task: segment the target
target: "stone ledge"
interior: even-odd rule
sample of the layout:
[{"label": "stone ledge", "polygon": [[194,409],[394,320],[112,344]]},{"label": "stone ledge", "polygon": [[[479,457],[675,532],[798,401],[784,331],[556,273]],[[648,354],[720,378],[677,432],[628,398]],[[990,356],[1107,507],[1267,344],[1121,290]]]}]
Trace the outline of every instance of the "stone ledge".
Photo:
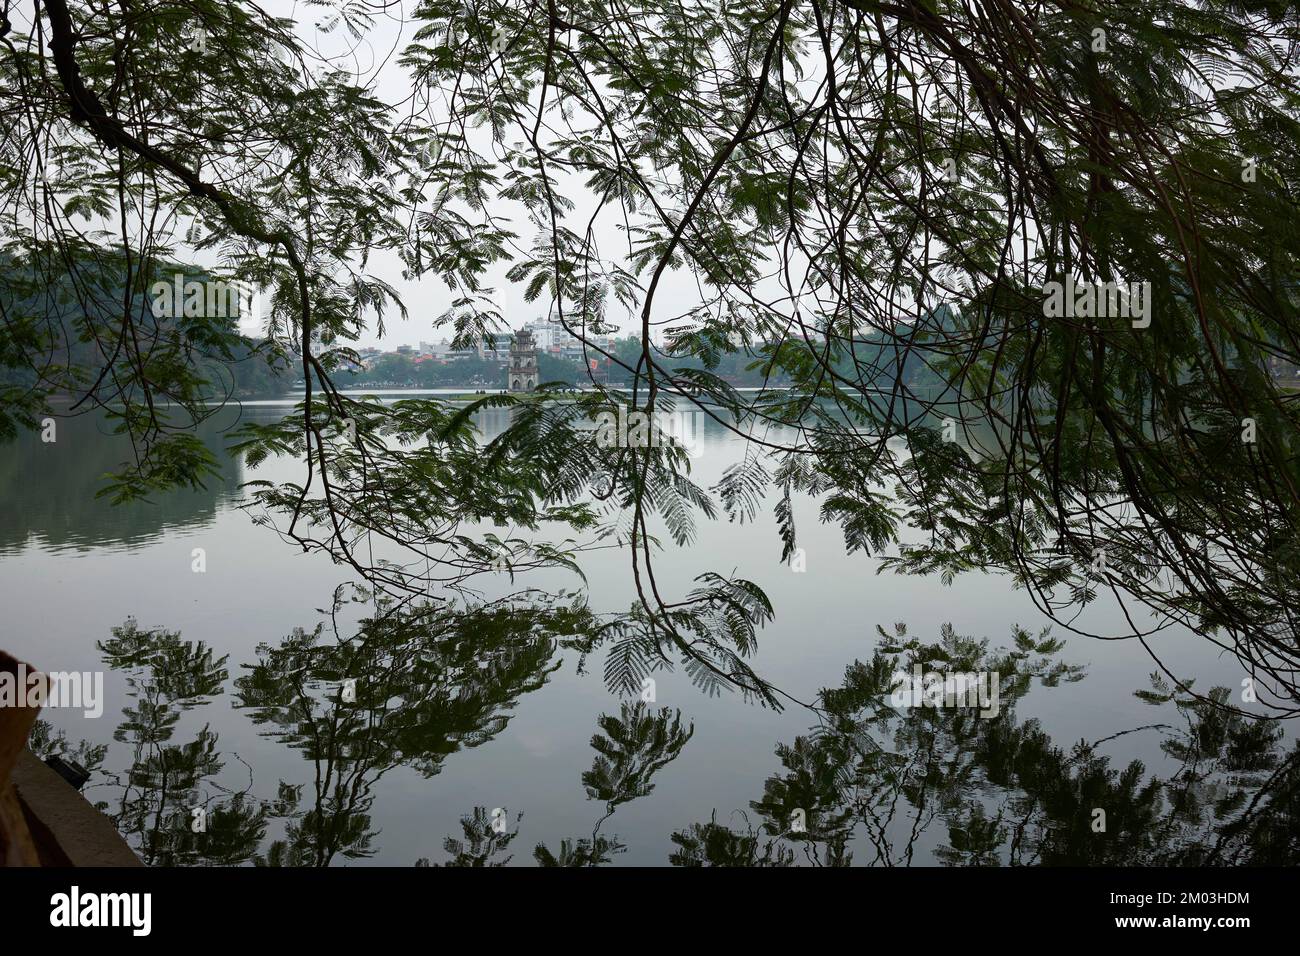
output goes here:
[{"label": "stone ledge", "polygon": [[25,749],[18,757],[10,778],[43,866],[52,867],[127,867],[143,865],[107,817],[94,807],[59,775]]}]

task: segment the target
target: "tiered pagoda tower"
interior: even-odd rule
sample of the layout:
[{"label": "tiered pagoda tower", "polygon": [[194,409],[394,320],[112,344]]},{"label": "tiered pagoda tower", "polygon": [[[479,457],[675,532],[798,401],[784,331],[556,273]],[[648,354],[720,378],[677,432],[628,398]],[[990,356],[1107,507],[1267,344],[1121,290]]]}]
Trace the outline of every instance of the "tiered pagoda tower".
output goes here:
[{"label": "tiered pagoda tower", "polygon": [[537,350],[531,332],[525,329],[517,333],[511,343],[507,378],[508,392],[530,392],[536,389],[539,381],[537,359]]}]

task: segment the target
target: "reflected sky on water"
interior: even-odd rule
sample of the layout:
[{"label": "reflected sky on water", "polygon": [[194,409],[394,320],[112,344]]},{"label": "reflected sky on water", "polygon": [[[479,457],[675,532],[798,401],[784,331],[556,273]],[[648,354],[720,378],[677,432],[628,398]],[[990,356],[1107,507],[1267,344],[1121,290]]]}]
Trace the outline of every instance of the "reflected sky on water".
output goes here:
[{"label": "reflected sky on water", "polygon": [[[310,635],[327,617],[336,588],[349,579],[324,556],[298,554],[239,509],[240,484],[254,476],[230,459],[208,488],[117,508],[94,496],[102,476],[128,453],[102,421],[86,416],[60,422],[55,444],[24,435],[0,455],[0,597],[6,609],[2,646],[47,670],[107,670],[105,715],[96,721],[62,710],[44,715],[70,739],[108,745],[105,771],[85,794],[108,805],[137,848],[159,862],[244,862],[258,853],[280,863],[438,863],[456,857],[443,842],[453,837],[472,858],[470,829],[492,842],[491,810],[503,808],[517,837],[496,855],[531,864],[536,843],[571,862],[592,851],[593,828],[617,801],[596,834],[625,848],[608,856],[616,864],[664,864],[684,847],[672,834],[711,820],[737,829],[762,823],[751,803],[763,801],[766,780],[783,769],[773,750],[809,732],[817,718],[797,705],[778,713],[746,704],[736,695],[708,698],[681,672],[656,674],[656,702],[643,714],[605,690],[601,659],[484,618],[463,632],[418,637],[371,633],[374,657],[335,659],[328,631],[303,665],[326,686],[353,667],[368,687],[384,665],[421,676],[419,686],[391,689],[425,700],[382,736],[352,742],[378,752],[329,754],[299,741],[293,700],[272,700],[297,628]],[[701,521],[696,541],[688,548],[667,547],[655,564],[662,591],[683,595],[707,569],[748,578],[763,586],[775,605],[776,620],[760,633],[756,669],[793,698],[810,702],[822,688],[840,685],[851,662],[871,659],[886,632],[902,621],[911,637],[936,642],[945,623],[964,635],[1007,646],[1017,625],[1035,634],[1047,623],[1027,597],[999,576],[971,574],[945,587],[936,579],[877,574],[877,559],[846,555],[839,530],[818,521],[816,500],[794,505],[807,570],[799,574],[780,562],[781,544],[769,513],[748,524]],[[1133,696],[1156,666],[1139,644],[1068,637],[1056,658],[1087,669],[1086,679],[1034,690],[1014,705],[1017,724],[1034,719],[1063,747],[1158,722],[1151,709]],[[622,720],[672,756],[654,767],[650,792],[620,800],[592,774],[593,763],[623,728]],[[1169,629],[1150,640],[1170,668],[1201,686],[1240,686],[1241,666],[1183,629]],[[165,767],[180,757],[193,761],[182,787],[223,812],[221,852],[204,855],[201,840],[158,833],[159,787],[169,790],[161,816],[175,824],[186,812]],[[628,552],[614,547],[581,558],[593,608],[614,612],[633,601]],[[702,418],[692,468],[695,482],[708,486],[745,453],[742,438]],[[1103,748],[1115,765],[1139,758],[1153,773],[1176,770],[1157,730],[1118,736]],[[287,411],[283,400],[226,409],[199,430],[214,448],[238,420],[270,421]],[[936,863],[951,837],[940,820],[915,839],[911,862]],[[514,583],[548,590],[579,587],[572,573],[547,570]],[[1098,602],[1085,617],[1092,630],[1123,631],[1119,610]],[[364,602],[342,609],[343,638],[355,639],[357,621],[375,609]],[[198,684],[179,691],[150,663],[164,660]],[[303,834],[314,828],[363,851],[351,857]],[[352,790],[316,789],[322,759]],[[297,473],[294,463],[272,461],[254,477],[285,479]],[[508,412],[496,410],[478,419],[488,436],[506,426]],[[859,834],[854,862],[871,862],[871,843]],[[514,589],[505,581],[482,588],[488,600]],[[429,660],[407,657],[413,640],[432,652]],[[196,547],[205,551],[206,572],[191,570]],[[660,707],[678,722],[655,724]]]}]

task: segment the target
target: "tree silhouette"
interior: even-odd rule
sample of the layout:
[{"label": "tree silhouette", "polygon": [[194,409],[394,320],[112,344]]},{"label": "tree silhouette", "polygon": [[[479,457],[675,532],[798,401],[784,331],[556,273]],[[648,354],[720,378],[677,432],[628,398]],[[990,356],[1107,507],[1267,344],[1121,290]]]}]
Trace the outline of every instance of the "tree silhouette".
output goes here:
[{"label": "tree silhouette", "polygon": [[[765,782],[762,797],[750,804],[761,825],[737,830],[712,821],[674,832],[673,865],[789,865],[799,854],[815,865],[849,865],[854,842],[867,845],[866,865],[891,866],[933,861],[952,866],[1011,865],[1136,866],[1266,865],[1295,857],[1300,845],[1297,793],[1300,789],[1300,748],[1288,745],[1276,721],[1248,718],[1223,705],[1229,691],[1218,687],[1201,698],[1153,675],[1153,689],[1137,693],[1146,703],[1174,712],[1181,722],[1126,728],[1102,740],[1061,747],[1037,722],[1018,718],[1015,708],[1035,684],[1044,687],[1084,679],[1081,669],[1054,661],[1061,642],[1016,630],[1011,651],[991,652],[987,642],[963,638],[947,626],[938,642],[910,640],[901,625],[866,662],[850,664],[841,686],[823,691],[819,700],[822,722],[808,734],[776,749],[783,769]],[[918,663],[933,672],[997,674],[1002,686],[997,715],[984,715],[978,706],[898,706],[891,697],[899,674],[909,678]],[[1131,733],[1160,733],[1160,748],[1173,762],[1173,773],[1149,773],[1139,760],[1117,769],[1102,751],[1106,741]],[[807,825],[792,828],[801,813]]]},{"label": "tree silhouette", "polygon": [[[1300,19],[1293,5],[1271,0],[1102,0],[1086,5],[1011,0],[731,0],[727,3],[420,0],[392,65],[406,83],[400,96],[380,96],[380,73],[356,68],[350,46],[375,40],[381,4],[339,0],[318,26],[348,38],[343,54],[321,53],[252,2],[154,0],[124,6],[44,0],[0,19],[0,107],[7,121],[0,318],[0,438],[51,415],[98,409],[132,440],[132,454],[105,488],[120,502],[204,481],[217,464],[193,429],[208,414],[212,364],[251,349],[302,376],[303,400],[283,423],[245,427],[236,448],[252,462],[280,454],[302,462],[300,478],[248,487],[259,519],[303,551],[325,554],[389,594],[455,600],[480,575],[499,574],[502,550],[481,524],[560,531],[508,568],[574,567],[582,550],[623,544],[639,607],[600,636],[615,642],[613,686],[677,659],[703,687],[731,687],[774,707],[779,693],[746,663],[774,607],[756,587],[703,567],[689,595],[667,594],[653,571],[660,547],[693,543],[696,517],[747,520],[771,505],[784,561],[799,547],[792,497],[813,494],[848,546],[902,573],[1005,572],[1066,630],[1089,633],[1080,611],[1103,594],[1123,607],[1131,640],[1182,624],[1243,660],[1273,716],[1295,716],[1300,492],[1295,371],[1300,362],[1296,289]],[[575,398],[559,387],[452,407],[433,399],[386,403],[343,396],[334,378],[357,359],[354,342],[405,311],[395,273],[447,288],[441,321],[464,346],[504,330],[499,284],[546,305],[589,355],[621,369]],[[750,452],[711,489],[699,486],[681,447],[599,447],[591,422],[615,407],[648,415],[689,407],[743,436]],[[183,260],[216,262],[189,275],[264,288],[256,343],[220,314],[161,316],[152,292]],[[485,408],[515,412],[503,434],[480,443],[471,418]],[[738,354],[766,385],[743,393],[718,372]],[[607,350],[606,341],[627,320],[640,350]]]}]

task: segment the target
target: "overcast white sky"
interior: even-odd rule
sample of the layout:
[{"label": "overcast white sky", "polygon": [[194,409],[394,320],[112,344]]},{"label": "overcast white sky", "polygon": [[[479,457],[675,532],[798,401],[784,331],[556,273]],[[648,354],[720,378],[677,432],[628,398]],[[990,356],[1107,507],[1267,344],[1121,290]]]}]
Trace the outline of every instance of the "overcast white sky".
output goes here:
[{"label": "overcast white sky", "polygon": [[[273,15],[294,18],[304,42],[332,59],[336,67],[350,69],[373,85],[381,99],[393,104],[404,103],[411,95],[411,78],[395,61],[423,23],[401,23],[416,7],[414,0],[405,0],[379,16],[365,43],[360,45],[341,28],[325,33],[316,27],[330,19],[331,9],[293,0],[265,0],[263,7]],[[387,330],[382,342],[371,327],[358,344],[392,349],[399,345],[451,338],[451,327],[435,327],[434,320],[448,308],[453,298],[450,290],[436,277],[426,276],[415,282],[403,278],[401,261],[392,254],[372,256],[367,270],[397,288],[411,316],[404,322],[391,313],[386,318]],[[491,274],[495,302],[513,329],[550,312],[551,303],[546,296],[531,303],[525,302],[521,288],[504,280],[508,263]],[[699,304],[700,294],[689,274],[665,275],[655,296],[654,319],[669,319]],[[610,221],[598,222],[596,230],[602,256],[617,257],[627,250],[627,236]],[[568,193],[579,205],[566,217],[576,231],[582,231],[593,208],[574,191]],[[639,322],[616,303],[611,303],[608,318],[624,333],[639,329]],[[512,216],[520,247],[529,248],[537,228],[522,217],[520,206]],[[508,205],[504,203],[492,212],[501,216]],[[486,153],[486,136],[480,149]]]}]

